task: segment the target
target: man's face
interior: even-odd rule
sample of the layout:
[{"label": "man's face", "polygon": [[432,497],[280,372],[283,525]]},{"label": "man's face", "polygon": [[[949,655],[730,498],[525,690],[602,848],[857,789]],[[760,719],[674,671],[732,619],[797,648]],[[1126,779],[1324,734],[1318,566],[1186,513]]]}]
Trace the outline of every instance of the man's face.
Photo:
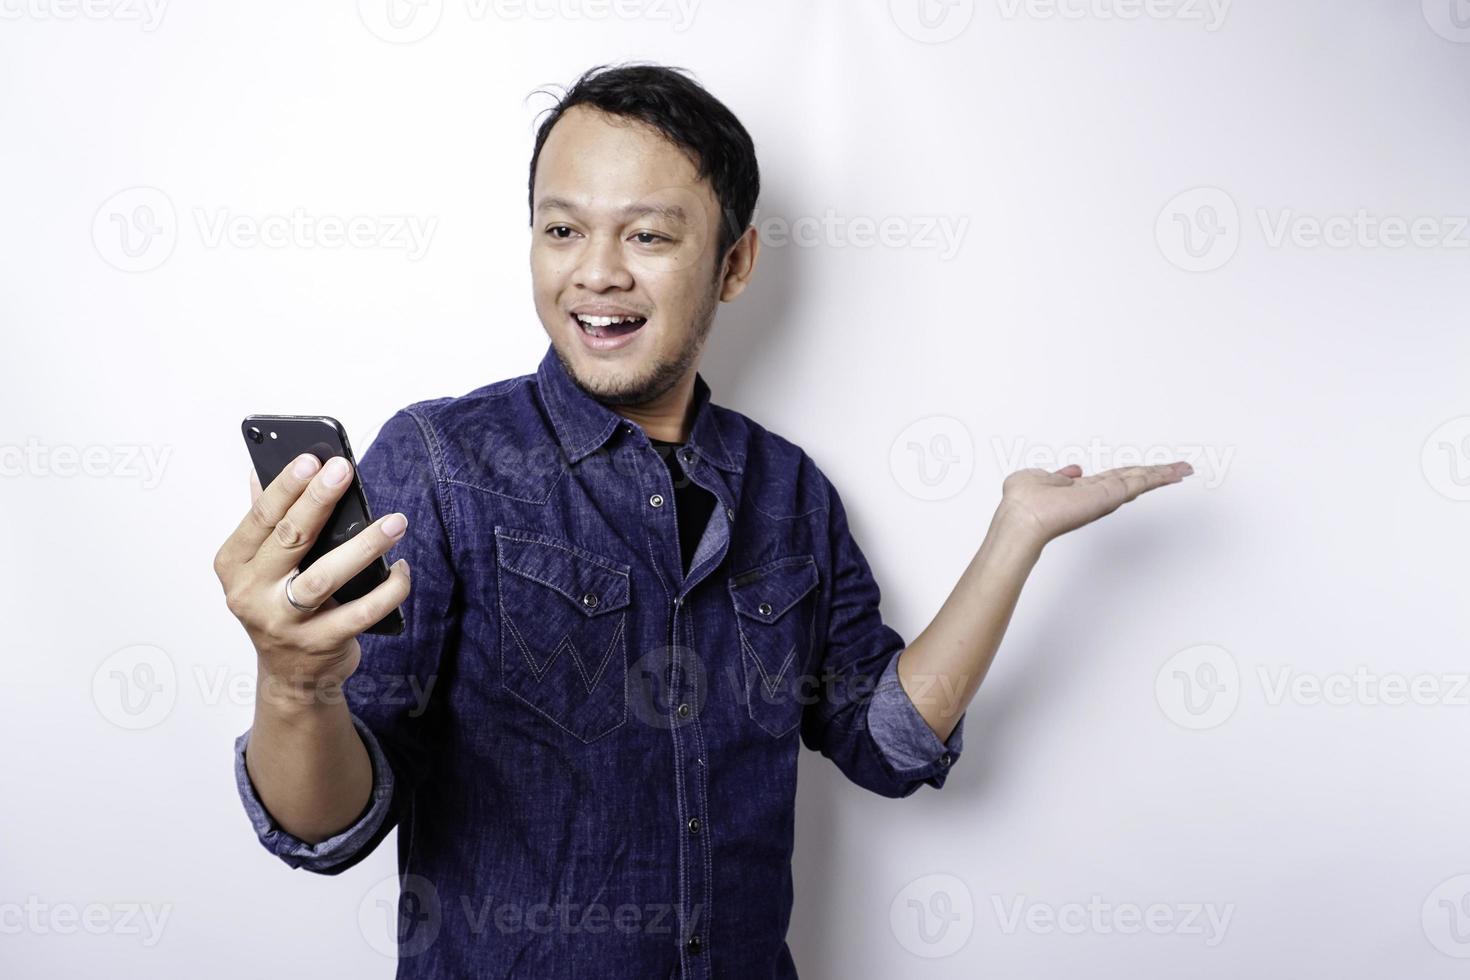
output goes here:
[{"label": "man's face", "polygon": [[[650,126],[579,105],[567,111],[553,127],[541,150],[534,182],[531,258],[533,290],[538,315],[560,360],[580,385],[606,404],[640,404],[661,395],[695,367],[721,295],[721,264],[717,251],[721,212],[709,182],[696,179],[696,169],[685,153]],[[583,326],[576,313],[640,317],[632,323]]]}]

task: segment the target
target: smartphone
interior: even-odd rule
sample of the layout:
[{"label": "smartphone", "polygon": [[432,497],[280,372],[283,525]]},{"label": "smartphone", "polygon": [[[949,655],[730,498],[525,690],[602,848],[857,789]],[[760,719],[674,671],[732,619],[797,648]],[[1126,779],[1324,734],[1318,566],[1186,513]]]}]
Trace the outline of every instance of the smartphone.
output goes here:
[{"label": "smartphone", "polygon": [[[313,544],[297,566],[303,571],[323,555],[351,538],[373,522],[366,497],[358,476],[357,465],[344,428],[336,419],[324,416],[250,415],[242,422],[242,431],[262,489],[268,486],[288,464],[304,453],[314,454],[323,464],[333,456],[342,456],[352,464],[351,485],[339,501]],[[333,598],[344,604],[365,595],[390,576],[386,558],[381,555],[334,593]],[[376,634],[397,635],[404,630],[404,618],[401,608],[396,608],[364,632]]]}]

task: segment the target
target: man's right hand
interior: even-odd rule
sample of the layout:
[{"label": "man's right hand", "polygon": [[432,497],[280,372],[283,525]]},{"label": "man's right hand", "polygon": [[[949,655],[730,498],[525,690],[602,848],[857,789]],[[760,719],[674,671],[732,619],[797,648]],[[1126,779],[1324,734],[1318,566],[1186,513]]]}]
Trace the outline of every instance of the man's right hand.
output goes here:
[{"label": "man's right hand", "polygon": [[409,567],[402,558],[390,567],[390,577],[365,596],[340,605],[330,596],[399,541],[406,530],[406,518],[400,512],[387,515],[316,560],[292,582],[292,594],[302,606],[320,606],[309,613],[296,609],[288,600],[284,584],[315,541],[337,503],[351,483],[351,464],[342,457],[332,457],[323,467],[312,454],[303,454],[286,467],[263,491],[252,468],[250,509],[216,554],[213,567],[224,589],[227,606],[242,624],[258,652],[260,680],[284,685],[290,698],[312,701],[320,692],[338,688],[357,669],[361,656],[357,636],[399,606],[410,593]]}]

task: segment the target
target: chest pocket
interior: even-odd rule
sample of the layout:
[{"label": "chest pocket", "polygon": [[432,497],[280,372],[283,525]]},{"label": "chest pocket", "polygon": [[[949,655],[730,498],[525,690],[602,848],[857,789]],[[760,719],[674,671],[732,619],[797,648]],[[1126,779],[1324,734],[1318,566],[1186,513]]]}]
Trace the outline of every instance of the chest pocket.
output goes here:
[{"label": "chest pocket", "polygon": [[631,596],[629,566],[542,533],[496,526],[501,675],[503,688],[561,729],[588,743],[623,725],[627,715],[627,614]]},{"label": "chest pocket", "polygon": [[776,559],[732,576],[727,585],[735,610],[746,680],[747,705],[751,719],[772,736],[784,736],[799,724],[804,703],[821,693],[816,684],[806,676],[814,641],[815,588],[818,582],[818,571],[812,555],[799,555]]}]

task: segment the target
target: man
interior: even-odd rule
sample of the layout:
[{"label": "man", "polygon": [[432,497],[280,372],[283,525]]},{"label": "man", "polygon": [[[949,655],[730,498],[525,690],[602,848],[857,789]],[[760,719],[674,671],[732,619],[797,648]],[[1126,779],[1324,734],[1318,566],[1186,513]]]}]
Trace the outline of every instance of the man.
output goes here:
[{"label": "man", "polygon": [[[387,422],[359,466],[377,522],[295,577],[296,566],[350,480],[347,462],[303,457],[263,490],[215,560],[228,602],[259,652],[255,723],[235,744],[239,791],[263,844],[292,866],[334,875],[359,862],[396,825],[403,896],[399,909],[399,977],[795,977],[787,945],[797,756],[801,744],[824,754],[856,783],[890,798],[941,785],[961,753],[963,713],[987,671],[1024,581],[1046,542],[1190,471],[1186,465],[1127,468],[1083,478],[1079,467],[1012,473],[980,550],[931,624],[909,646],[879,616],[879,591],[834,487],[801,448],[716,404],[696,368],[719,301],[734,301],[753,277],[760,246],[750,221],[760,184],[752,140],[729,110],[681,72],[653,65],[593,69],[576,82],[539,129],[530,167],[531,261],[536,309],[551,342],[536,372],[404,408]],[[337,607],[329,595],[369,562],[396,548],[390,579],[368,596]],[[357,635],[401,603],[408,626],[400,636]]]}]

